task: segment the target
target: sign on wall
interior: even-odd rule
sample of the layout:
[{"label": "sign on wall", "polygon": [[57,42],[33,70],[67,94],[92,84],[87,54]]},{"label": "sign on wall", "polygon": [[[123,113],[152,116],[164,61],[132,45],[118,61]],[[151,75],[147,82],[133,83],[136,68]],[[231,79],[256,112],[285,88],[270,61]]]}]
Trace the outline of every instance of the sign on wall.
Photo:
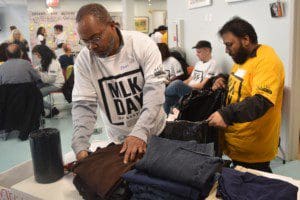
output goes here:
[{"label": "sign on wall", "polygon": [[76,33],[75,22],[76,12],[74,11],[53,11],[52,13],[48,13],[45,11],[29,11],[29,17],[30,42],[32,47],[36,45],[37,43],[36,32],[37,34],[37,29],[41,26],[45,27],[47,34],[46,42],[49,47],[54,47],[54,25],[59,24],[63,25],[65,34],[67,35],[67,43],[71,45],[73,51],[79,51],[81,47],[79,44],[79,38],[77,32]]},{"label": "sign on wall", "polygon": [[[67,42],[71,47],[73,51],[79,51],[83,47],[79,43],[79,36],[76,30],[76,11],[71,11],[53,10],[53,12],[49,13],[45,11],[29,11],[29,24],[30,36],[30,40],[31,48],[37,44],[37,35],[36,37],[37,30],[40,26],[45,27],[47,34],[46,41],[47,46],[51,48],[55,47],[54,40],[54,25],[58,24],[63,25],[65,34],[67,35]],[[114,12],[110,13],[113,21],[118,22],[120,27],[122,27],[122,12]]]},{"label": "sign on wall", "polygon": [[211,0],[188,0],[188,9],[192,9],[200,7],[207,6],[211,5]]}]

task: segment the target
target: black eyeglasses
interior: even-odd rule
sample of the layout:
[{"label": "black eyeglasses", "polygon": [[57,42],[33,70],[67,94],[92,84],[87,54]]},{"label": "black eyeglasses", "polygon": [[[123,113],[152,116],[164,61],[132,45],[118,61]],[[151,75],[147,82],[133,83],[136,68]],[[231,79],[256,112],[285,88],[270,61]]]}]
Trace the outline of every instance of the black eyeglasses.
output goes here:
[{"label": "black eyeglasses", "polygon": [[102,33],[97,36],[96,36],[93,38],[89,40],[82,40],[81,38],[80,43],[86,46],[90,46],[92,44],[100,45],[103,41],[105,33],[106,33],[107,29],[107,27]]}]

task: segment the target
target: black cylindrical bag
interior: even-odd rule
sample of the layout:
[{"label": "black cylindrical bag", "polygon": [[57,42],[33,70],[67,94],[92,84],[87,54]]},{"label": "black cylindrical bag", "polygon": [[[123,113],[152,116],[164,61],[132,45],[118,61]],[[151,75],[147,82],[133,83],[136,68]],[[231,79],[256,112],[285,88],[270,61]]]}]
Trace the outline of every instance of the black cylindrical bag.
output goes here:
[{"label": "black cylindrical bag", "polygon": [[45,128],[47,129],[42,129],[31,132],[29,138],[32,158],[35,180],[39,183],[50,183],[54,182],[59,179],[64,175],[63,162],[62,158],[61,145],[60,134],[59,130],[52,128]]}]

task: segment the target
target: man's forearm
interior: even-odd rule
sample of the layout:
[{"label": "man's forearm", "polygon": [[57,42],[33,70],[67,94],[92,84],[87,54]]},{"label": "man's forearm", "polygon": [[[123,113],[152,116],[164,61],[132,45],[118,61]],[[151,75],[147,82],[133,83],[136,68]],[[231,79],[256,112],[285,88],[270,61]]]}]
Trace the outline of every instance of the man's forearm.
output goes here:
[{"label": "man's forearm", "polygon": [[244,100],[238,103],[231,104],[219,110],[219,112],[227,125],[231,125],[234,123],[241,123],[253,121],[259,118],[265,114],[272,106],[274,106],[269,100],[261,95],[253,95],[255,96],[245,98]]},{"label": "man's forearm", "polygon": [[73,102],[72,114],[73,126],[73,130],[72,147],[75,153],[76,154],[83,150],[88,150],[90,146],[90,144],[89,140],[94,130],[95,121],[97,116],[96,115],[97,103],[92,101],[75,101],[77,102]]}]

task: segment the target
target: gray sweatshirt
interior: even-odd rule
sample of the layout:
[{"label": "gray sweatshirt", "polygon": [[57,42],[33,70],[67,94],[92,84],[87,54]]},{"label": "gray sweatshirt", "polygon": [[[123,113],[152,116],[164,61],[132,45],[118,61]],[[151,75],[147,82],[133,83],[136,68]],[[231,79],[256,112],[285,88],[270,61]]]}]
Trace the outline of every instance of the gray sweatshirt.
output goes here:
[{"label": "gray sweatshirt", "polygon": [[35,82],[41,78],[38,73],[34,70],[31,64],[27,60],[19,59],[10,59],[1,65],[0,66],[0,84],[14,84],[31,82]]},{"label": "gray sweatshirt", "polygon": [[75,62],[74,69],[75,80],[72,99],[73,103],[72,115],[74,132],[72,142],[72,148],[76,154],[83,150],[88,150],[90,145],[89,140],[92,133],[96,119],[96,115],[97,103],[99,106],[103,120],[109,137],[114,143],[122,143],[128,135],[135,136],[145,141],[152,135],[159,135],[165,127],[165,122],[166,116],[163,109],[165,87],[163,82],[164,77],[162,65],[161,56],[157,46],[147,35],[133,31],[123,31],[118,33],[122,41],[122,47],[117,54],[106,58],[100,58],[89,52],[87,48],[82,49]]}]

